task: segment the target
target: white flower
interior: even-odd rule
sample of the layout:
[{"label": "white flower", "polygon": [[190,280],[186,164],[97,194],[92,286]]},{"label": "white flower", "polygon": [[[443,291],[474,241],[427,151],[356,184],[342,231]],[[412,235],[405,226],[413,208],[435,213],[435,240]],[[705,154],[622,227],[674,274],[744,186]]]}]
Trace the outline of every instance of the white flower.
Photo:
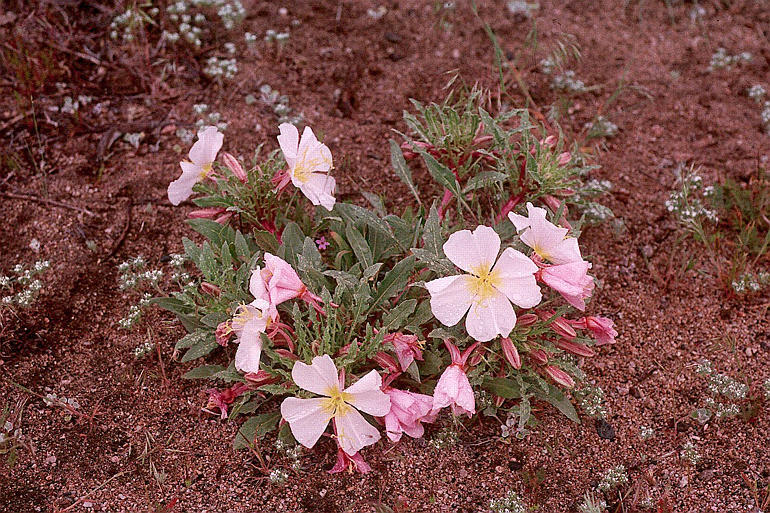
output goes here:
[{"label": "white flower", "polygon": [[431,310],[438,320],[448,326],[456,325],[467,311],[466,326],[469,335],[479,341],[488,341],[499,335],[507,337],[516,324],[516,316],[511,302],[523,308],[535,307],[541,301],[542,296],[534,275],[538,267],[522,253],[507,247],[497,259],[501,240],[492,228],[481,225],[473,231],[463,230],[453,233],[443,247],[446,257],[467,274],[439,278],[425,284],[431,295]]},{"label": "white flower", "polygon": [[328,174],[332,166],[332,156],[328,147],[318,141],[310,127],[305,127],[301,139],[296,127],[288,123],[284,123],[279,126],[280,134],[278,138],[279,144],[289,167],[289,175],[293,184],[315,205],[321,205],[331,211],[336,201],[333,195],[336,184],[335,179]]},{"label": "white flower", "polygon": [[235,355],[235,366],[237,370],[246,373],[255,373],[259,371],[259,364],[262,348],[261,334],[265,332],[270,320],[268,312],[269,304],[261,299],[257,299],[248,305],[241,305],[232,320],[232,329],[236,334],[239,345]]},{"label": "white flower", "polygon": [[577,239],[573,237],[566,237],[568,230],[557,226],[546,220],[546,212],[544,208],[534,207],[531,203],[527,203],[528,218],[512,212],[507,215],[518,231],[524,230],[520,237],[521,241],[533,249],[539,257],[556,265],[582,261]]},{"label": "white flower", "polygon": [[325,397],[321,398],[303,399],[291,397],[284,400],[281,406],[281,414],[289,424],[293,435],[298,442],[309,448],[313,447],[325,430],[330,420],[334,419],[339,446],[351,457],[364,447],[376,443],[380,438],[379,430],[366,421],[358,410],[377,417],[385,416],[390,410],[390,398],[381,391],[382,381],[381,376],[373,370],[349,387],[343,390],[338,377],[337,369],[332,359],[327,355],[313,357],[311,366],[299,361],[295,363],[292,372],[292,378],[299,387]]},{"label": "white flower", "polygon": [[173,205],[177,205],[191,196],[194,185],[208,176],[211,171],[218,152],[222,147],[224,135],[218,131],[216,127],[209,126],[201,129],[198,133],[198,139],[189,152],[189,161],[179,162],[183,172],[180,177],[169,184],[168,191],[168,198]]}]

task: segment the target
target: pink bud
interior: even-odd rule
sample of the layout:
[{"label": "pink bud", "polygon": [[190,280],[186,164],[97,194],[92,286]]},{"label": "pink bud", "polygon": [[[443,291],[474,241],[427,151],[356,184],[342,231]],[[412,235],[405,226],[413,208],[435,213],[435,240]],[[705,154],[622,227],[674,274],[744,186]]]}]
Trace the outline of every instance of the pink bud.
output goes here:
[{"label": "pink bud", "polygon": [[572,326],[568,322],[567,320],[562,317],[559,317],[550,324],[550,328],[556,333],[568,339],[576,338],[577,334]]},{"label": "pink bud", "polygon": [[532,325],[538,321],[538,315],[531,313],[521,314],[517,319],[516,326],[520,326],[524,327]]},{"label": "pink bud", "polygon": [[546,146],[553,147],[557,144],[558,140],[556,136],[552,135],[548,135],[545,139],[541,141],[541,144]]},{"label": "pink bud", "polygon": [[561,369],[557,367],[548,365],[545,369],[546,373],[556,382],[561,385],[565,387],[570,388],[574,387],[575,383],[571,376]]},{"label": "pink bud", "polygon": [[571,353],[579,356],[590,357],[595,356],[595,352],[587,346],[570,340],[564,339],[558,339],[554,344],[559,348]]},{"label": "pink bud", "polygon": [[243,169],[241,165],[235,157],[228,153],[223,153],[223,160],[225,165],[242,183],[246,183],[248,179],[246,174]]},{"label": "pink bud", "polygon": [[222,322],[218,325],[215,331],[215,335],[216,341],[219,345],[223,346],[227,346],[230,338],[233,333],[232,324],[230,320]]},{"label": "pink bud", "polygon": [[254,388],[257,388],[264,385],[277,383],[279,380],[278,378],[269,374],[263,370],[259,370],[258,372],[254,373],[247,373],[243,376],[249,384]]},{"label": "pink bud", "polygon": [[548,361],[548,355],[541,349],[536,349],[529,352],[528,354],[536,363],[541,364],[546,364]]},{"label": "pink bud", "polygon": [[202,291],[207,294],[211,296],[218,297],[221,293],[221,289],[217,286],[207,282],[202,282],[200,285]]},{"label": "pink bud", "polygon": [[380,351],[381,352],[376,353],[372,359],[385,371],[389,373],[395,373],[400,371],[398,363],[394,357],[384,352]]},{"label": "pink bud", "polygon": [[299,360],[298,356],[285,349],[274,349],[275,353],[282,357],[295,361]]},{"label": "pink bud", "polygon": [[211,219],[225,212],[225,208],[215,207],[207,208],[195,210],[188,213],[188,218],[207,218]]},{"label": "pink bud", "polygon": [[521,369],[521,359],[517,349],[511,340],[507,337],[501,339],[501,347],[505,358],[510,364],[510,365],[516,369]]},{"label": "pink bud", "polygon": [[233,216],[233,212],[225,212],[224,214],[215,219],[215,223],[216,222],[223,225],[226,224],[229,219]]},{"label": "pink bud", "polygon": [[572,160],[572,156],[570,152],[564,152],[559,155],[558,160],[558,164],[562,166],[566,166]]}]

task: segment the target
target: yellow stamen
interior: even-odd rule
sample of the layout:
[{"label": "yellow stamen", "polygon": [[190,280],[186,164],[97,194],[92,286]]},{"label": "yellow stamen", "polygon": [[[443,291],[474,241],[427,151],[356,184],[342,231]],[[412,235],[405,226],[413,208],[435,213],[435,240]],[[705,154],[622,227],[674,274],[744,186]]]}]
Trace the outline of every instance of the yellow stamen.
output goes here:
[{"label": "yellow stamen", "polygon": [[352,407],[346,402],[352,400],[351,394],[346,393],[337,387],[327,389],[327,395],[330,397],[323,401],[322,408],[327,414],[334,417],[346,415]]},{"label": "yellow stamen", "polygon": [[313,159],[307,157],[308,148],[307,146],[304,150],[302,155],[297,157],[293,171],[294,178],[303,183],[308,181],[311,174],[325,164],[331,167],[331,161],[322,153],[319,151]]},{"label": "yellow stamen", "polygon": [[200,173],[200,179],[202,180],[204,179],[212,172],[213,168],[213,163],[208,163],[202,166],[202,170]]},{"label": "yellow stamen", "polygon": [[483,302],[497,294],[496,288],[500,286],[502,281],[499,271],[492,271],[486,266],[480,266],[472,270],[473,273],[472,280],[469,284],[469,290],[477,302]]}]

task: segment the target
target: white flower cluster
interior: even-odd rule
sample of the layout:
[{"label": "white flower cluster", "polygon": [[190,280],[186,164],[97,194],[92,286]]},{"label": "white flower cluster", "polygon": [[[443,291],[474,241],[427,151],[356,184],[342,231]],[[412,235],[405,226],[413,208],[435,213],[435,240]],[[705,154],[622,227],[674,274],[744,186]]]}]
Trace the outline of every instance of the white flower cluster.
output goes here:
[{"label": "white flower cluster", "polygon": [[264,38],[265,42],[270,43],[275,43],[280,46],[284,46],[289,40],[290,36],[289,32],[278,32],[272,29],[268,29]]},{"label": "white flower cluster", "polygon": [[748,386],[735,380],[729,376],[719,373],[715,373],[710,376],[708,388],[714,394],[721,395],[731,399],[735,399],[737,400],[746,398],[749,390]]},{"label": "white flower cluster", "polygon": [[764,382],[763,386],[766,400],[770,401],[770,378],[769,378]]},{"label": "white flower cluster", "polygon": [[[279,123],[289,123],[295,125],[301,124],[303,120],[303,114],[298,114],[292,115],[293,110],[289,105],[289,98],[285,95],[281,95],[279,91],[272,89],[269,84],[265,84],[260,87],[260,101],[272,108],[273,112],[278,118]],[[245,100],[247,104],[251,104],[257,101],[253,95],[248,95]]]},{"label": "white flower cluster", "polygon": [[575,393],[579,398],[579,405],[585,412],[588,415],[595,418],[603,418],[607,415],[607,411],[604,405],[604,393],[602,388],[597,386],[587,385]]},{"label": "white flower cluster", "polygon": [[[199,130],[205,126],[216,126],[218,130],[223,132],[228,128],[228,123],[222,120],[222,114],[216,111],[209,112],[209,106],[204,103],[193,105],[193,110],[199,117],[195,123],[195,127]],[[176,134],[184,143],[189,145],[193,140],[195,133],[187,129],[181,128],[177,130]]]},{"label": "white flower cluster", "polygon": [[164,31],[164,36],[166,40],[173,43],[182,39],[197,47],[202,47],[201,36],[208,20],[203,12],[194,12],[197,8],[218,7],[216,13],[226,30],[232,30],[238,22],[242,20],[246,13],[245,9],[239,0],[179,0],[168,6],[167,11],[170,20],[177,24],[177,32]]},{"label": "white flower cluster", "polygon": [[110,25],[110,38],[116,41],[120,37],[124,43],[132,42],[144,27],[144,24],[149,21],[159,13],[158,8],[150,8],[146,13],[138,8],[129,9],[115,17]]},{"label": "white flower cluster", "polygon": [[[732,403],[726,403],[718,402],[712,398],[706,398],[706,408],[702,409],[708,412],[706,422],[712,415],[719,419],[738,416],[741,411],[739,405]],[[700,421],[701,425],[705,423],[704,421]]]},{"label": "white flower cluster", "polygon": [[367,9],[367,16],[374,20],[378,20],[384,16],[388,11],[386,7],[381,5],[375,9],[371,8]]},{"label": "white flower cluster", "polygon": [[44,396],[43,401],[47,406],[51,406],[56,403],[62,403],[67,405],[74,409],[79,409],[80,407],[79,403],[76,399],[64,397],[65,396],[59,397],[54,393],[49,393]]},{"label": "white flower cluster", "polygon": [[148,341],[146,341],[137,346],[133,351],[133,356],[137,359],[142,359],[148,354],[155,348],[154,344]]},{"label": "white flower cluster", "polygon": [[691,464],[696,465],[701,458],[694,444],[690,440],[684,444],[680,453],[680,457]]},{"label": "white flower cluster", "polygon": [[459,437],[456,431],[450,428],[444,428],[433,435],[432,439],[429,441],[429,445],[435,449],[442,449],[456,445],[459,441]]},{"label": "white flower cluster", "polygon": [[276,469],[271,470],[268,477],[270,482],[273,484],[284,484],[287,480],[289,476],[288,472],[284,470],[279,468],[274,468]]},{"label": "white flower cluster", "polygon": [[750,87],[747,91],[747,96],[757,103],[761,103],[766,95],[766,91],[764,87],[759,84]]},{"label": "white flower cluster", "polygon": [[764,128],[766,134],[770,135],[770,101],[766,101],[764,104],[763,109],[761,113],[761,121]]},{"label": "white flower cluster", "polygon": [[639,435],[642,440],[648,440],[653,438],[655,434],[655,432],[653,428],[648,426],[641,426],[640,429],[640,433]]},{"label": "white flower cluster", "polygon": [[506,5],[509,12],[513,15],[520,15],[529,18],[539,9],[540,5],[535,2],[527,2],[523,0],[510,0]]},{"label": "white flower cluster", "polygon": [[62,106],[59,110],[61,113],[73,115],[78,112],[81,105],[86,105],[94,99],[91,96],[79,95],[76,100],[69,96],[64,96],[64,102]]},{"label": "white flower cluster", "polygon": [[0,275],[0,289],[6,289],[12,292],[17,284],[22,288],[14,294],[3,296],[0,301],[3,305],[10,306],[15,306],[25,308],[31,306],[37,298],[43,286],[43,282],[36,277],[46,271],[50,268],[50,262],[45,260],[35,262],[30,269],[26,269],[24,265],[18,263],[12,268],[12,272],[17,276],[10,276]]},{"label": "white flower cluster", "polygon": [[622,465],[610,469],[605,472],[597,486],[598,490],[605,493],[610,491],[621,485],[628,483],[628,478],[625,467]]},{"label": "white flower cluster", "polygon": [[617,125],[608,120],[603,116],[598,116],[595,121],[584,124],[584,128],[589,128],[588,134],[590,138],[603,137],[609,138],[617,135],[618,129]]},{"label": "white flower cluster", "polygon": [[709,187],[703,189],[702,179],[698,174],[692,171],[684,172],[682,164],[676,168],[677,180],[682,185],[680,189],[671,192],[669,198],[665,203],[667,210],[675,215],[681,222],[688,223],[704,218],[714,223],[718,223],[718,216],[715,210],[708,209],[698,197],[693,193],[703,190],[703,197],[710,197],[713,193],[713,187]]},{"label": "white flower cluster", "polygon": [[743,273],[737,280],[733,281],[731,285],[734,291],[738,294],[743,294],[752,292],[756,292],[769,285],[770,285],[770,272],[761,271],[755,274],[753,273]]},{"label": "white flower cluster", "polygon": [[256,43],[258,37],[257,35],[250,32],[245,32],[244,37],[245,42],[250,46]]},{"label": "white flower cluster", "polygon": [[614,218],[614,214],[610,208],[599,203],[591,202],[583,209],[583,213],[589,222],[600,223]]},{"label": "white flower cluster", "polygon": [[504,497],[490,500],[489,507],[494,513],[527,513],[527,508],[522,499],[515,491],[511,491]]},{"label": "white flower cluster", "polygon": [[607,506],[605,501],[603,499],[595,497],[595,495],[591,492],[586,492],[582,501],[578,508],[578,513],[601,513],[605,511]]},{"label": "white flower cluster", "polygon": [[212,78],[217,78],[221,77],[227,79],[233,79],[238,71],[238,67],[236,59],[219,58],[215,56],[211,56],[206,62],[206,66],[203,70],[204,74]]},{"label": "white flower cluster", "polygon": [[[13,423],[9,421],[5,421],[0,430],[0,451],[6,451],[8,446],[12,443],[13,440],[18,440],[23,439],[23,435],[22,431],[20,427],[15,429]],[[4,452],[0,452],[1,455]]]},{"label": "white flower cluster", "polygon": [[295,472],[301,471],[301,466],[302,446],[298,444],[293,446],[287,444],[280,439],[276,439],[275,446],[277,450],[283,453],[291,460],[292,460],[291,467]]},{"label": "white flower cluster", "polygon": [[150,293],[145,293],[142,297],[137,305],[131,305],[128,314],[125,318],[118,320],[118,327],[121,329],[129,330],[136,326],[141,319],[143,311],[150,305],[152,297]]},{"label": "white flower cluster", "polygon": [[531,434],[530,430],[524,426],[520,428],[519,425],[520,413],[516,407],[509,412],[505,423],[501,425],[501,434],[502,438],[507,438],[512,436],[521,441]]},{"label": "white flower cluster", "polygon": [[721,47],[712,55],[708,71],[714,71],[718,69],[729,69],[733,67],[733,65],[743,62],[748,62],[752,60],[752,55],[748,52],[744,52],[734,55],[729,55],[724,48]]},{"label": "white flower cluster", "polygon": [[577,93],[584,92],[586,91],[586,87],[583,81],[575,78],[575,72],[571,70],[567,70],[562,73],[553,77],[551,88],[555,90]]}]

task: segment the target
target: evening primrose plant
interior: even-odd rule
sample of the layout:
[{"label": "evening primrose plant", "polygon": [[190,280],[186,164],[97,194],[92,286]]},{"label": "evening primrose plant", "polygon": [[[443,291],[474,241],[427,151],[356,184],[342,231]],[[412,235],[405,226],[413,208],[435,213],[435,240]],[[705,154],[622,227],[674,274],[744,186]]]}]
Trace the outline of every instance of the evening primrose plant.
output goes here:
[{"label": "evening primrose plant", "polygon": [[[250,164],[223,152],[223,136],[213,127],[203,128],[181,169],[181,177],[169,186],[169,198],[175,205],[190,200],[196,205],[187,222],[201,241],[182,240],[194,283],[152,302],[174,313],[188,333],[175,344],[182,363],[205,358],[204,364],[187,372],[186,378],[214,381],[205,410],[228,420],[247,415],[234,440],[234,448],[253,447],[257,439],[276,429],[282,444],[298,443],[308,449],[329,438],[336,447],[337,460],[330,472],[371,470],[361,451],[387,436],[393,444],[405,436],[418,438],[442,415],[471,418],[478,413],[499,418],[515,408],[520,427],[532,424],[532,402],[545,400],[575,422],[580,420],[566,392],[586,379],[580,368],[582,359],[596,355],[596,346],[614,343],[616,334],[611,320],[587,312],[595,283],[577,240],[579,223],[568,222],[568,205],[582,173],[557,136],[544,134],[523,109],[493,114],[482,107],[484,94],[475,90],[468,97],[427,107],[415,102],[416,114],[405,115],[408,130],[390,143],[391,164],[416,201],[399,214],[391,213],[376,195],[364,195],[372,208],[338,201],[332,151],[308,126],[301,132],[288,122],[278,126],[278,149],[267,153],[258,148]],[[415,183],[413,169],[424,168],[434,183]]]}]

